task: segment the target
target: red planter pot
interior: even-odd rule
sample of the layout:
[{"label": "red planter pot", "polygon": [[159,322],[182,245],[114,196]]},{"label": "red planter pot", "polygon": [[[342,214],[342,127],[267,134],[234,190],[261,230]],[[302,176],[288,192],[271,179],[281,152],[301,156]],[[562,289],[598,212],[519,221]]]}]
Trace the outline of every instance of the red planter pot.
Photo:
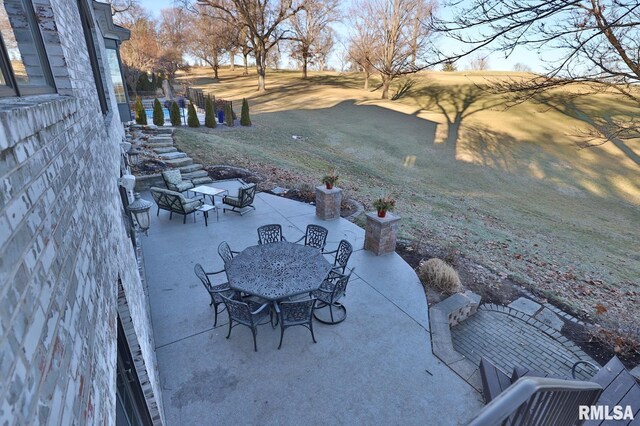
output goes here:
[{"label": "red planter pot", "polygon": [[377,217],[384,218],[386,215],[386,210],[378,210],[377,215],[379,216]]},{"label": "red planter pot", "polygon": [[333,184],[327,182],[326,184],[325,182],[326,188],[327,189],[329,190],[333,188]]}]

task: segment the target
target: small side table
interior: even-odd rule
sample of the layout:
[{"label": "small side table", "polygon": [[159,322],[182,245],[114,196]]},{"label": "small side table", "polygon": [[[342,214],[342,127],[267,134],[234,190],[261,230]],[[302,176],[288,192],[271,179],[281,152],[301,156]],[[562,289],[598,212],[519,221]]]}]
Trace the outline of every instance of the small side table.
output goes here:
[{"label": "small side table", "polygon": [[216,207],[212,205],[206,204],[204,204],[196,210],[203,212],[203,213],[205,220],[205,226],[209,227],[208,226],[208,215],[209,211],[214,210],[216,211],[216,219],[218,222],[219,218],[218,215],[218,211]]}]

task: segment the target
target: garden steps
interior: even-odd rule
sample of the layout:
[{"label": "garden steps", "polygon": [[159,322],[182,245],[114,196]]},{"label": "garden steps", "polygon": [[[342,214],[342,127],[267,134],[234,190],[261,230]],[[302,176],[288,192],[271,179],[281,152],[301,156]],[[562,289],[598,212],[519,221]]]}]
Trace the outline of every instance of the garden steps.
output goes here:
[{"label": "garden steps", "polygon": [[169,147],[170,147],[174,146],[173,142],[168,140],[165,142],[148,142],[146,145],[152,148]]},{"label": "garden steps", "polygon": [[181,172],[183,174],[194,172],[203,169],[203,165],[201,164],[193,164],[185,166],[178,167],[178,168]]},{"label": "garden steps", "polygon": [[173,168],[178,168],[184,166],[192,165],[193,163],[193,159],[185,156],[186,157],[175,159],[165,160],[165,162]]},{"label": "garden steps", "polygon": [[159,157],[163,160],[174,160],[183,158],[187,157],[187,154],[176,150],[175,152],[171,152],[162,154],[159,154]]},{"label": "garden steps", "polygon": [[197,186],[212,183],[213,181],[210,177],[206,176],[207,177],[203,177],[195,178],[191,180],[194,185]]},{"label": "garden steps", "polygon": [[208,177],[208,173],[204,170],[198,170],[193,172],[185,173],[181,173],[182,177],[186,179],[190,179],[191,180],[197,178]]},{"label": "garden steps", "polygon": [[151,149],[158,154],[163,154],[175,152],[179,151],[177,149],[177,148],[173,147],[155,147]]}]

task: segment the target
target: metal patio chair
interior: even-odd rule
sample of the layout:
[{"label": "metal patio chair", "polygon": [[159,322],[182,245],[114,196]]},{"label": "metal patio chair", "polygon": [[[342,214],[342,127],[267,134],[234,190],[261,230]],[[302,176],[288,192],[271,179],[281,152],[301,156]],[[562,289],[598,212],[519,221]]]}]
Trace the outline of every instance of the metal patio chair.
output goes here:
[{"label": "metal patio chair", "polygon": [[255,183],[243,185],[239,188],[237,196],[235,197],[227,195],[223,197],[222,202],[226,205],[231,206],[231,208],[223,208],[223,212],[224,214],[227,210],[236,212],[243,215],[249,207],[255,211],[255,207],[252,205],[255,197],[257,187]]},{"label": "metal patio chair", "polygon": [[[312,292],[312,296],[317,299],[314,309],[314,317],[319,321],[326,324],[337,324],[345,320],[347,315],[346,308],[339,301],[345,294],[348,282],[355,268],[353,268],[346,276],[335,271],[330,271],[328,276],[323,282],[318,290]],[[324,319],[317,316],[317,310],[329,307],[330,320]]]},{"label": "metal patio chair", "polygon": [[213,305],[215,314],[214,319],[214,329],[217,325],[218,306],[223,305],[224,310],[224,306],[222,296],[225,295],[230,295],[233,293],[227,281],[221,284],[213,285],[210,280],[209,276],[220,274],[226,271],[224,270],[207,273],[198,262],[194,267],[194,272],[201,281],[210,296],[211,300],[210,306]]},{"label": "metal patio chair", "polygon": [[334,263],[333,261],[334,270],[338,270],[343,274],[345,273],[347,264],[350,257],[353,252],[353,247],[348,241],[344,239],[340,241],[337,249],[333,251],[327,252],[322,253],[325,254],[335,254]]},{"label": "metal patio chair", "polygon": [[275,310],[278,316],[281,331],[278,349],[281,349],[285,329],[294,326],[303,326],[310,330],[314,344],[317,343],[314,335],[313,326],[313,312],[316,299],[314,298],[306,298],[308,299],[289,301],[282,301],[275,304]]},{"label": "metal patio chair", "polygon": [[286,240],[282,234],[282,228],[280,224],[271,224],[262,226],[257,229],[258,235],[258,245],[265,244],[274,243]]},{"label": "metal patio chair", "polygon": [[328,234],[328,230],[321,226],[313,224],[309,224],[306,229],[305,235],[295,242],[297,243],[304,240],[304,245],[316,248],[323,252],[325,247]]},{"label": "metal patio chair", "polygon": [[229,244],[225,241],[224,241],[219,244],[218,249],[218,253],[219,255],[222,259],[226,268],[236,254],[240,252],[231,250]]},{"label": "metal patio chair", "polygon": [[254,351],[258,352],[256,338],[258,325],[262,325],[271,322],[271,312],[269,303],[260,304],[251,300],[246,299],[242,300],[237,294],[231,297],[224,295],[222,297],[229,316],[229,329],[226,338],[229,339],[232,328],[238,325],[243,325],[249,327],[252,333],[254,346]]}]

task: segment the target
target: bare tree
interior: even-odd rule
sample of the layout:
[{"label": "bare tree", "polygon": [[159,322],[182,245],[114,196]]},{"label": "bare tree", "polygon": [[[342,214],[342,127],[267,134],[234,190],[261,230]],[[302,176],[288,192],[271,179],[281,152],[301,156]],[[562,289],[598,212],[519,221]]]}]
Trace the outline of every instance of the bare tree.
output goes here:
[{"label": "bare tree", "polygon": [[427,39],[430,34],[430,27],[424,22],[425,18],[430,16],[434,9],[434,3],[430,0],[361,0],[355,3],[351,13],[355,25],[368,26],[371,30],[376,41],[376,47],[371,65],[382,77],[382,99],[388,99],[390,83],[398,77],[416,72],[425,67],[424,65],[418,65],[415,59],[423,54]]},{"label": "bare tree", "polygon": [[143,9],[138,6],[133,6],[119,16],[120,24],[132,31],[130,39],[124,42],[121,47],[120,52],[124,68],[125,78],[130,88],[137,94],[136,89],[137,83],[142,72],[152,72],[157,66],[160,49],[156,28],[156,24]]},{"label": "bare tree", "polygon": [[514,65],[514,71],[519,72],[532,72],[532,71],[531,67],[526,64],[519,62]]},{"label": "bare tree", "polygon": [[322,49],[327,47],[328,43],[333,43],[327,39],[332,38],[333,34],[328,24],[338,21],[339,17],[338,9],[339,5],[339,0],[306,0],[301,11],[291,17],[290,22],[292,33],[293,45],[291,56],[300,62],[302,67],[303,78],[307,78],[307,68],[310,63],[313,63],[319,59],[319,54]]},{"label": "bare tree", "polygon": [[255,58],[258,80],[258,91],[265,91],[266,61],[268,52],[281,40],[286,37],[288,31],[285,27],[285,22],[300,11],[303,4],[293,0],[199,0],[197,5],[210,7],[220,10],[224,19],[231,25],[244,29]]},{"label": "bare tree", "polygon": [[328,58],[335,44],[335,36],[333,28],[327,28],[321,35],[316,45],[315,53],[315,61],[319,70],[323,71],[327,69]]},{"label": "bare tree", "polygon": [[640,80],[640,2],[629,0],[535,0],[531,1],[513,0],[474,0],[464,3],[453,0],[447,4],[454,19],[434,21],[434,29],[464,43],[464,48],[452,54],[441,54],[437,61],[456,59],[486,49],[503,52],[507,57],[519,46],[544,57],[552,49],[554,54],[544,59],[547,67],[543,74],[534,76],[526,82],[519,80],[503,87],[507,90],[530,98],[551,88],[578,83],[592,83],[595,90],[614,90],[640,106],[640,97],[636,88]]},{"label": "bare tree", "polygon": [[213,68],[214,78],[218,82],[220,62],[223,56],[228,53],[232,56],[232,51],[236,39],[235,30],[227,22],[214,15],[221,13],[217,10],[210,10],[213,15],[201,13],[197,15],[193,15],[192,26],[195,31],[192,36],[187,42],[187,51]]},{"label": "bare tree", "polygon": [[376,38],[372,27],[368,25],[366,19],[363,17],[352,15],[352,31],[349,37],[349,44],[346,52],[349,59],[355,66],[365,74],[364,87],[365,91],[369,89],[369,80],[371,75],[374,71],[373,64],[378,47],[379,42]]},{"label": "bare tree", "polygon": [[188,18],[184,10],[180,8],[168,8],[161,10],[161,17],[159,26],[158,37],[160,44],[160,54],[158,58],[158,69],[164,73],[171,84],[174,81],[176,72],[182,67],[184,63],[185,44],[184,40],[187,33],[187,24]]},{"label": "bare tree", "polygon": [[484,71],[489,69],[489,62],[487,56],[479,54],[477,54],[473,57],[472,57],[469,63],[469,69],[475,71]]}]

